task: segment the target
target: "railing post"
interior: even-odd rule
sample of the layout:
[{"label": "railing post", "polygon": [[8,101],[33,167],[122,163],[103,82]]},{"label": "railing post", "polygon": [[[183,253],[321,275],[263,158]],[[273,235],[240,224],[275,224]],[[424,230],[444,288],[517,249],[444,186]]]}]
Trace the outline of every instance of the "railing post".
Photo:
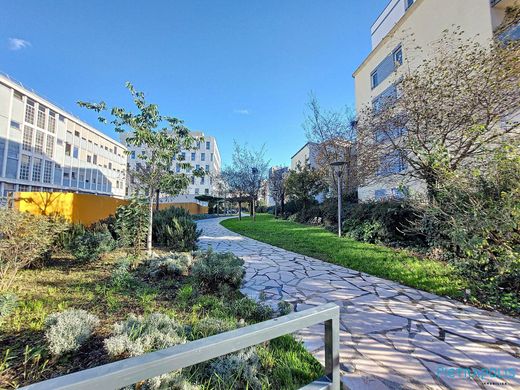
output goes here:
[{"label": "railing post", "polygon": [[335,390],[340,390],[340,378],[339,355],[339,306],[337,309],[332,319],[325,321],[325,372],[331,383],[330,389]]}]

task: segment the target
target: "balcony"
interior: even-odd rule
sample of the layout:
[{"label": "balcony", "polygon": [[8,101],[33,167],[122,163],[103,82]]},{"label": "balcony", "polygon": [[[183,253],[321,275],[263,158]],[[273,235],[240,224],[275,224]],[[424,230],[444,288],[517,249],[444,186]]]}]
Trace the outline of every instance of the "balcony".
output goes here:
[{"label": "balcony", "polygon": [[399,21],[409,8],[414,4],[415,0],[391,0],[389,3],[374,23],[371,28],[372,50],[376,47]]}]

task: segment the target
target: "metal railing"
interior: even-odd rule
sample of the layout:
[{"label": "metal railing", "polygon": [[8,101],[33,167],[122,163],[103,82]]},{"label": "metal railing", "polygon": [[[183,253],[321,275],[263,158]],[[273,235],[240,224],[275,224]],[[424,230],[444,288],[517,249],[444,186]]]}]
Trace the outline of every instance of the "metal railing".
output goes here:
[{"label": "metal railing", "polygon": [[323,389],[340,390],[339,357],[339,307],[331,303],[256,324],[147,354],[122,360],[27,386],[22,389],[39,390],[90,389],[101,390],[118,389],[157,376],[174,371],[265,342],[284,335],[292,333],[316,324],[324,322],[325,340],[325,376],[301,389]]}]

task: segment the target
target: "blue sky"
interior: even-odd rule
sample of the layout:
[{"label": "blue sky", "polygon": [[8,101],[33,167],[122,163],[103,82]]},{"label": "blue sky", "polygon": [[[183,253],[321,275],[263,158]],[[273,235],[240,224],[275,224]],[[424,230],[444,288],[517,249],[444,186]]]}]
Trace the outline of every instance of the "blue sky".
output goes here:
[{"label": "blue sky", "polygon": [[236,1],[212,0],[157,1],[92,0],[85,2],[63,0],[43,1],[3,1],[0,19],[0,69],[74,114],[112,136],[117,137],[113,130],[96,122],[96,115],[76,106],[76,100],[104,100],[110,104],[128,106],[130,102],[124,88],[125,81],[132,81],[137,89],[145,92],[149,101],[158,104],[162,113],[182,118],[190,129],[199,130],[217,137],[224,163],[229,162],[234,140],[254,146],[265,144],[272,164],[288,164],[291,157],[306,141],[302,126],[306,103],[312,90],[324,107],[337,107],[354,104],[353,72],[370,51],[370,26],[386,4],[387,0],[288,0]]}]

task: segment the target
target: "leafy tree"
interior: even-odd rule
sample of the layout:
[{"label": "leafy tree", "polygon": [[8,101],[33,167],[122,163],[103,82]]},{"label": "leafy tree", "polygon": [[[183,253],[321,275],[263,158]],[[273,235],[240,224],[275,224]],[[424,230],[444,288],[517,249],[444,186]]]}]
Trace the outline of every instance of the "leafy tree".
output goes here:
[{"label": "leafy tree", "polygon": [[[498,146],[507,144],[519,136],[520,122],[513,120],[520,106],[520,68],[517,63],[520,56],[520,42],[493,42],[489,47],[466,38],[460,30],[453,34],[447,34],[432,46],[436,53],[417,68],[398,75],[395,90],[377,98],[373,105],[362,110],[357,129],[358,167],[366,183],[378,178],[376,173],[387,166],[404,166],[411,168],[403,171],[407,178],[418,179],[426,184],[429,201],[436,199],[438,186],[460,168],[476,167],[477,163],[487,163],[482,157],[487,155]],[[401,72],[401,66],[396,71]]]},{"label": "leafy tree", "polygon": [[310,167],[309,164],[302,165],[298,164],[295,170],[290,171],[286,180],[286,192],[288,196],[300,203],[303,209],[307,209],[315,199],[315,197],[324,191],[327,187],[325,183],[323,182],[321,174],[316,170]]},{"label": "leafy tree", "polygon": [[284,207],[286,192],[286,181],[288,173],[288,167],[273,167],[269,173],[268,185],[270,194],[274,200],[275,204],[275,216],[277,216],[278,210],[278,206],[280,206],[280,210],[283,215],[284,211]]},{"label": "leafy tree", "polygon": [[146,199],[142,199],[137,197],[133,197],[128,205],[119,206],[116,211],[115,220],[115,229],[120,245],[131,249],[134,255],[141,253],[144,248],[148,234],[148,209]]},{"label": "leafy tree", "polygon": [[[137,109],[136,113],[120,107],[113,107],[110,112],[112,118],[111,122],[117,132],[122,133],[127,144],[141,151],[137,157],[139,161],[136,165],[136,169],[129,172],[137,193],[145,197],[149,205],[148,216],[147,252],[151,255],[152,247],[152,226],[154,207],[154,196],[158,191],[173,196],[177,195],[189,186],[190,176],[185,173],[175,173],[172,167],[173,157],[180,157],[181,150],[188,150],[193,148],[197,139],[191,135],[188,128],[184,126],[183,121],[177,118],[160,114],[157,105],[147,103],[143,92],[136,91],[131,83],[127,82],[126,86],[130,93]],[[78,102],[80,106],[99,112],[107,111],[107,107],[105,102],[96,103]],[[188,171],[192,168],[191,164],[179,160],[180,167]],[[203,176],[203,170],[193,170],[194,176]],[[100,122],[107,123],[107,118],[99,116]]]}]

